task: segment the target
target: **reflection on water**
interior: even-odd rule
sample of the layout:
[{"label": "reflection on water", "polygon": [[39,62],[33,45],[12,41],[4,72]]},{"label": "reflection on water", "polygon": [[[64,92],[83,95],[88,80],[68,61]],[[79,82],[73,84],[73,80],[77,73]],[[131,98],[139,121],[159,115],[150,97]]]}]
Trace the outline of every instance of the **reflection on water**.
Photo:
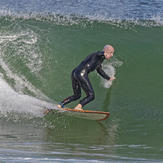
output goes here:
[{"label": "reflection on water", "polygon": [[[32,158],[37,157],[40,161],[46,158],[57,159],[72,159],[76,160],[80,159],[91,160],[108,160],[133,161],[143,161],[152,162],[151,160],[157,155],[158,159],[162,159],[162,146],[160,141],[162,138],[161,130],[162,128],[161,123],[159,126],[157,122],[153,123],[149,121],[145,122],[130,121],[130,123],[122,119],[120,120],[112,118],[101,123],[94,121],[85,120],[77,118],[72,118],[60,115],[57,117],[53,115],[48,117],[42,118],[37,118],[15,121],[9,119],[1,118],[0,123],[0,150],[1,158],[6,159],[10,156],[13,160],[13,155],[15,155],[15,159],[20,158],[24,159],[28,157]],[[154,132],[150,131],[151,128]],[[153,155],[150,155],[152,151]],[[157,149],[154,147],[157,146]],[[8,153],[7,155],[4,153]]]},{"label": "reflection on water", "polygon": [[[18,157],[22,150],[25,158],[31,151],[31,155],[35,154],[39,157],[41,155],[51,155],[51,157],[60,157],[61,155],[65,157],[71,157],[69,158],[75,157],[88,159],[92,159],[95,157],[101,159],[105,157],[107,158],[111,155],[115,155],[114,146],[116,144],[117,130],[118,125],[116,124],[107,126],[109,125],[103,123],[99,123],[94,121],[81,120],[76,118],[72,119],[68,118],[61,118],[60,116],[60,120],[54,120],[49,123],[50,119],[48,120],[44,120],[44,123],[46,123],[47,127],[43,127],[41,123],[39,127],[37,121],[37,126],[34,124],[36,120],[32,120],[27,123],[15,122],[10,121],[6,122],[1,120],[0,131],[0,137],[1,149],[7,150],[9,154],[13,154],[13,152],[16,152]],[[50,125],[48,128],[48,123]]]}]

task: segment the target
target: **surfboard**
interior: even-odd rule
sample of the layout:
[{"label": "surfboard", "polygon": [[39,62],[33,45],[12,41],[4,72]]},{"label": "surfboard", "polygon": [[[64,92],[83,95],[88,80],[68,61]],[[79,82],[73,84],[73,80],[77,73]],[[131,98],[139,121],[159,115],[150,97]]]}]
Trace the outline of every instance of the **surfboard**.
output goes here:
[{"label": "surfboard", "polygon": [[110,115],[110,113],[108,112],[95,111],[89,110],[82,110],[67,108],[61,108],[58,110],[52,109],[48,109],[44,112],[45,116],[47,114],[56,113],[56,111],[59,111],[65,113],[65,115],[72,116],[74,117],[86,119],[99,121],[106,120]]}]

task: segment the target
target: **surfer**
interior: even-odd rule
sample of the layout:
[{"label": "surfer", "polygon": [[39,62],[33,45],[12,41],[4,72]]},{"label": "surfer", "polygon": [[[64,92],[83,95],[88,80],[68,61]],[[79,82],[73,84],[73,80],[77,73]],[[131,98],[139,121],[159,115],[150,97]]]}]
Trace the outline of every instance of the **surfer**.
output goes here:
[{"label": "surfer", "polygon": [[74,94],[74,95],[71,96],[66,98],[60,103],[58,105],[59,108],[63,108],[64,106],[65,105],[80,98],[81,96],[81,88],[83,89],[87,96],[79,102],[79,103],[74,109],[82,110],[83,105],[84,106],[93,100],[94,100],[95,96],[95,94],[89,79],[88,76],[89,73],[95,70],[105,79],[111,81],[115,79],[115,77],[109,77],[102,69],[102,65],[101,65],[104,60],[105,59],[109,60],[113,55],[114,54],[114,50],[113,46],[109,45],[105,45],[102,51],[91,54],[84,59],[72,72],[71,76],[72,82],[72,86]]}]

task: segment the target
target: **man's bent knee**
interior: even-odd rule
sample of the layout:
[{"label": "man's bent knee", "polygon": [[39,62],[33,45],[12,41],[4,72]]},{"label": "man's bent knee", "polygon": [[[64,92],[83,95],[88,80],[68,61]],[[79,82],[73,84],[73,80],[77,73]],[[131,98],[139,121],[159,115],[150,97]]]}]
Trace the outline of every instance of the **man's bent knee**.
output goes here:
[{"label": "man's bent knee", "polygon": [[81,94],[76,94],[78,95],[74,95],[74,100],[76,100],[80,98],[81,96]]}]

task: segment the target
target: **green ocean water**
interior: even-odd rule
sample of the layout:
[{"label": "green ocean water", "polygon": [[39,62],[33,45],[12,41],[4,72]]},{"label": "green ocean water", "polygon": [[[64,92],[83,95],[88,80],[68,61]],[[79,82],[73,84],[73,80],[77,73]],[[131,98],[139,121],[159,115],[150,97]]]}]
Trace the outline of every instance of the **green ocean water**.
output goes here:
[{"label": "green ocean water", "polygon": [[[0,160],[5,161],[17,160],[17,162],[37,162],[41,161],[48,162],[56,161],[61,162],[89,162],[93,161],[102,162],[161,162],[163,159],[163,142],[162,144],[163,128],[163,75],[162,71],[163,59],[163,36],[163,29],[162,25],[155,25],[148,21],[140,23],[123,21],[119,22],[110,21],[106,22],[90,21],[86,19],[79,18],[67,22],[58,17],[59,21],[50,21],[50,19],[40,18],[23,18],[4,16],[0,18],[0,118],[0,142],[2,146],[0,148]],[[108,74],[115,75],[116,79],[111,85],[99,77],[96,72],[91,73],[89,77],[95,91],[96,99],[88,105],[83,109],[106,111],[110,112],[110,118],[102,123],[70,117],[60,114],[44,117],[42,113],[44,108],[56,108],[56,104],[68,96],[72,95],[71,80],[71,71],[76,66],[89,54],[101,50],[105,44],[112,44],[115,48],[115,53],[113,58],[109,61],[104,62],[103,68]],[[67,105],[74,108],[78,101]],[[82,96],[85,96],[84,91]]]}]

